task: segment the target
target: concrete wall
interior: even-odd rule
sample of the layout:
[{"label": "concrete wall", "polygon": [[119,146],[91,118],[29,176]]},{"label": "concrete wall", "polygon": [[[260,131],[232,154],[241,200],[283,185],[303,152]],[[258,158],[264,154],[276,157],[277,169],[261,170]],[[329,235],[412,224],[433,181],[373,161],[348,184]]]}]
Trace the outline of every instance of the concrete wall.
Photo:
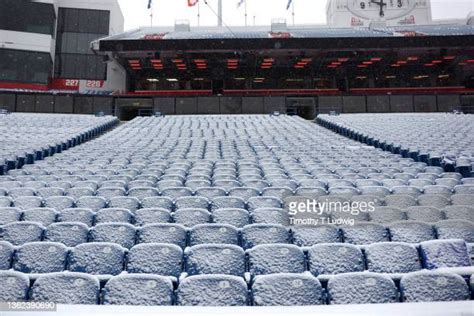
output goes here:
[{"label": "concrete wall", "polygon": [[11,112],[13,112],[15,111],[16,103],[16,98],[15,94],[0,94],[0,107],[1,109],[5,109]]},{"label": "concrete wall", "polygon": [[414,110],[413,97],[412,95],[391,95],[390,98],[390,106],[391,112],[413,112]]},{"label": "concrete wall", "polygon": [[194,114],[198,113],[198,103],[197,98],[187,97],[189,98],[176,98],[176,114],[183,114],[181,115],[188,114]]},{"label": "concrete wall", "polygon": [[242,98],[240,97],[221,97],[220,100],[220,113],[223,114],[241,114],[242,112]]},{"label": "concrete wall", "polygon": [[375,95],[371,96],[367,96],[367,112],[372,113],[383,113],[390,112],[390,99],[388,95]]},{"label": "concrete wall", "polygon": [[343,113],[362,113],[366,112],[366,104],[367,104],[365,96],[344,96],[343,99]]},{"label": "concrete wall", "polygon": [[114,99],[111,97],[94,97],[93,103],[94,105],[93,110],[94,108],[94,113],[102,112],[106,115],[112,115],[114,111]]},{"label": "concrete wall", "polygon": [[263,114],[264,112],[264,102],[263,97],[242,97],[242,113],[249,114]]},{"label": "concrete wall", "polygon": [[322,112],[326,112],[333,111],[342,112],[343,108],[343,101],[342,96],[320,96],[318,99],[318,103],[319,111]]},{"label": "concrete wall", "polygon": [[441,112],[450,112],[454,110],[455,108],[459,108],[460,104],[461,104],[461,100],[459,95],[439,95],[437,96],[438,110]]},{"label": "concrete wall", "polygon": [[164,114],[169,115],[176,114],[175,100],[176,99],[171,97],[165,98],[167,97],[163,97],[161,98],[154,98],[154,111],[157,112],[161,112]]},{"label": "concrete wall", "polygon": [[93,114],[94,106],[94,101],[93,97],[76,97],[75,100],[74,109],[74,113],[79,114]]},{"label": "concrete wall", "polygon": [[286,110],[286,98],[284,97],[264,97],[264,114],[268,114],[272,113],[276,111],[284,113]]},{"label": "concrete wall", "polygon": [[74,111],[74,98],[70,96],[55,96],[55,100],[54,111],[56,113],[73,113]]},{"label": "concrete wall", "polygon": [[436,112],[437,110],[437,103],[436,96],[434,95],[415,95],[414,98],[414,108],[415,112]]},{"label": "concrete wall", "polygon": [[52,95],[36,95],[35,104],[35,112],[44,113],[53,113],[54,111],[54,96]]},{"label": "concrete wall", "polygon": [[213,97],[200,97],[198,98],[197,99],[197,113],[200,114],[219,114],[220,112],[220,105],[219,98]]},{"label": "concrete wall", "polygon": [[33,95],[18,95],[17,98],[16,111],[19,112],[34,112],[35,110],[35,96]]}]

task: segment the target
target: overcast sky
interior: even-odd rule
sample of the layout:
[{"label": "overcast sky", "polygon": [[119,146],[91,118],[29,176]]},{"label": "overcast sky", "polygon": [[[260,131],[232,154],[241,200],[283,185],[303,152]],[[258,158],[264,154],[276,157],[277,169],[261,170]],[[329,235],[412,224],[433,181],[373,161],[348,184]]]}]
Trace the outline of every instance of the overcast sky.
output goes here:
[{"label": "overcast sky", "polygon": [[[167,26],[174,25],[175,20],[184,19],[189,20],[192,25],[197,25],[197,6],[191,9],[187,5],[187,0],[153,0],[154,6],[154,25]],[[291,11],[286,11],[287,0],[247,0],[248,6],[248,24],[253,26],[254,20],[257,25],[270,25],[272,18],[286,18],[289,24],[292,20]],[[326,0],[295,0],[295,16],[296,24],[326,23]],[[125,19],[125,30],[150,25],[150,12],[147,8],[148,0],[119,0]],[[433,19],[465,18],[469,11],[474,11],[474,0],[432,0]],[[237,9],[238,0],[224,0],[224,22],[231,26],[244,25],[245,21],[244,14],[244,8]],[[201,25],[215,25],[217,20],[212,10],[217,11],[217,0],[208,0],[210,8],[204,4],[204,0],[201,0]]]}]

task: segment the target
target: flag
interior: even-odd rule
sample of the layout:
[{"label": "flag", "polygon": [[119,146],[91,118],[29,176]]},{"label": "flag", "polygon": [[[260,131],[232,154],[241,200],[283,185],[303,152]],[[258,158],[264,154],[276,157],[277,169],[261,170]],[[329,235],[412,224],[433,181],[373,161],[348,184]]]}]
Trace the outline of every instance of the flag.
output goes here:
[{"label": "flag", "polygon": [[237,4],[237,8],[239,8],[244,4],[246,0],[239,0],[239,2]]},{"label": "flag", "polygon": [[148,9],[151,9],[152,5],[152,0],[149,0],[148,5]]},{"label": "flag", "polygon": [[285,9],[289,10],[293,2],[293,0],[289,0],[287,6],[287,8]]},{"label": "flag", "polygon": [[199,1],[200,0],[188,0],[188,6],[191,7],[196,5]]}]

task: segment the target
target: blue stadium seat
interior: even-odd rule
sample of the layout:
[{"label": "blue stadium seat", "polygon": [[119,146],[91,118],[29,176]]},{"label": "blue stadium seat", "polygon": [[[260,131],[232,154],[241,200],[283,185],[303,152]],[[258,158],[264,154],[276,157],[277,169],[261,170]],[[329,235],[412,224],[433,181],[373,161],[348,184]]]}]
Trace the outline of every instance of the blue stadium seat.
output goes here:
[{"label": "blue stadium seat", "polygon": [[423,262],[423,266],[427,269],[431,270],[439,268],[464,267],[471,266],[470,258],[466,243],[462,240],[455,239],[451,240],[433,240],[420,243],[420,252]]},{"label": "blue stadium seat", "polygon": [[301,247],[310,247],[317,244],[326,243],[337,243],[341,242],[341,235],[339,231],[336,226],[332,225],[318,225],[316,226],[293,226],[291,229],[293,237],[293,243]]},{"label": "blue stadium seat", "polygon": [[463,205],[470,206],[474,205],[474,195],[472,194],[455,194],[451,196],[451,203],[454,205]]},{"label": "blue stadium seat", "polygon": [[389,234],[386,228],[380,224],[359,222],[351,226],[341,226],[342,233],[344,242],[353,244],[360,245],[375,243],[380,242],[389,241]]},{"label": "blue stadium seat", "polygon": [[150,243],[146,244],[140,244],[131,248],[128,254],[128,258],[127,269],[128,273],[137,274],[155,274],[165,276],[169,276],[178,277],[182,271],[183,259],[183,251],[179,246],[171,244],[165,244]]},{"label": "blue stadium seat", "polygon": [[105,208],[97,211],[95,218],[95,220],[96,224],[105,223],[132,223],[133,219],[133,213],[126,209],[120,208]]},{"label": "blue stadium seat", "polygon": [[68,254],[68,250],[66,246],[60,243],[48,242],[31,242],[33,243],[28,243],[21,246],[15,251],[14,258],[13,269],[23,273],[46,273],[61,272],[65,270],[66,266],[66,262]]},{"label": "blue stadium seat", "polygon": [[123,196],[119,196],[117,197],[113,197],[109,200],[108,207],[113,208],[120,208],[127,209],[132,212],[134,212],[140,208],[140,202],[137,197]]},{"label": "blue stadium seat", "polygon": [[232,226],[240,228],[246,225],[250,224],[250,216],[249,212],[244,209],[232,208],[223,208],[219,209],[212,210],[213,223],[233,225]]},{"label": "blue stadium seat", "polygon": [[182,225],[176,224],[149,224],[151,225],[146,225],[139,229],[138,238],[138,243],[168,243],[177,245],[183,248],[186,246],[187,240],[187,232],[186,228]]},{"label": "blue stadium seat", "polygon": [[217,197],[221,197],[226,196],[226,192],[227,193],[223,188],[211,187],[203,187],[195,190],[196,197],[197,196],[201,196],[211,200]]},{"label": "blue stadium seat", "polygon": [[55,196],[47,198],[44,201],[44,206],[47,207],[55,209],[57,211],[61,211],[65,209],[72,208],[74,207],[75,201],[74,199],[68,196]]},{"label": "blue stadium seat", "polygon": [[41,207],[43,203],[43,199],[41,197],[35,196],[20,196],[22,197],[18,197],[13,200],[13,205],[18,208],[23,209],[37,208]]},{"label": "blue stadium seat", "polygon": [[395,242],[418,243],[424,241],[431,240],[436,238],[434,229],[432,225],[424,222],[410,221],[400,221],[398,222],[394,222],[387,225],[388,229],[390,233],[390,239]]},{"label": "blue stadium seat", "polygon": [[126,249],[117,244],[111,243],[92,242],[92,243],[81,244],[73,248],[70,253],[69,260],[69,265],[68,269],[73,272],[78,272],[96,275],[117,275],[122,272],[124,265]]},{"label": "blue stadium seat", "polygon": [[144,226],[149,224],[162,223],[167,223],[171,222],[172,217],[171,212],[165,209],[161,208],[144,208],[136,211],[134,215],[135,223],[138,226]]},{"label": "blue stadium seat", "polygon": [[78,208],[67,208],[60,211],[57,218],[58,222],[74,222],[83,223],[88,226],[92,226],[94,222],[94,218],[95,214],[92,210],[88,209]]},{"label": "blue stadium seat", "polygon": [[174,187],[170,188],[167,188],[161,191],[161,194],[164,196],[170,197],[171,199],[175,200],[181,197],[188,197],[193,195],[193,191],[188,188],[182,187]]},{"label": "blue stadium seat", "polygon": [[224,224],[200,224],[191,228],[189,232],[189,245],[192,246],[200,244],[232,244],[239,245],[239,231],[234,227],[230,225]]},{"label": "blue stadium seat", "polygon": [[324,304],[325,296],[324,290],[318,279],[308,274],[285,274],[260,275],[255,277],[252,287],[252,300],[254,306],[294,306],[317,305]]},{"label": "blue stadium seat", "polygon": [[426,206],[414,206],[406,209],[407,219],[409,220],[427,222],[437,222],[443,220],[444,218],[443,214],[440,209],[434,208],[436,207]]},{"label": "blue stadium seat", "polygon": [[277,273],[303,273],[305,270],[305,255],[302,249],[298,246],[285,244],[270,244],[266,245],[258,245],[246,251],[248,258],[249,270],[252,275],[270,274]]},{"label": "blue stadium seat", "polygon": [[224,208],[245,209],[247,208],[245,201],[243,199],[236,197],[231,197],[223,196],[221,197],[217,197],[212,199],[211,204],[211,210],[214,210]]},{"label": "blue stadium seat", "polygon": [[252,187],[236,187],[238,188],[233,188],[229,190],[229,196],[236,197],[238,197],[244,200],[244,201],[248,201],[250,198],[255,197],[260,195],[260,191],[256,188]]},{"label": "blue stadium seat", "polygon": [[28,293],[30,285],[30,281],[28,277],[24,274],[18,272],[10,271],[0,271],[0,302],[21,302],[26,301],[28,297]]},{"label": "blue stadium seat", "polygon": [[248,249],[261,244],[284,243],[290,243],[290,234],[289,230],[285,227],[280,225],[270,224],[252,224],[246,226],[241,230],[242,240],[242,244],[243,248]]},{"label": "blue stadium seat", "polygon": [[167,210],[171,212],[173,210],[174,204],[172,199],[168,197],[150,197],[142,199],[141,203],[143,208],[162,208]]},{"label": "blue stadium seat", "polygon": [[47,226],[55,222],[58,214],[54,209],[50,208],[34,208],[23,211],[23,221],[37,222],[42,224],[43,226]]},{"label": "blue stadium seat", "polygon": [[7,196],[0,196],[0,208],[4,208],[9,207],[12,205],[13,201],[13,199]]},{"label": "blue stadium seat", "polygon": [[173,286],[172,281],[168,278],[154,275],[138,274],[132,274],[130,275],[116,276],[111,278],[104,287],[103,292],[103,305],[126,305],[149,306],[168,306],[173,304]]},{"label": "blue stadium seat", "polygon": [[94,305],[99,303],[99,293],[100,287],[99,280],[95,277],[91,275],[80,273],[54,273],[41,276],[35,281],[31,289],[31,300],[35,302],[53,302],[59,304],[69,304]]},{"label": "blue stadium seat", "polygon": [[204,209],[196,209],[190,208],[192,209],[179,209],[173,213],[173,218],[176,223],[181,224],[187,227],[191,227],[200,224],[211,223],[211,213]]},{"label": "blue stadium seat", "polygon": [[455,274],[430,271],[420,271],[422,272],[411,273],[403,276],[400,282],[400,286],[402,299],[403,302],[439,302],[456,301],[469,300],[469,288],[464,279],[460,276]]},{"label": "blue stadium seat", "polygon": [[365,247],[364,251],[366,257],[367,267],[370,272],[379,273],[407,273],[417,271],[422,269],[421,262],[416,247],[410,244],[394,242],[384,242],[370,245]]},{"label": "blue stadium seat", "polygon": [[202,244],[185,249],[185,263],[186,271],[189,275],[208,274],[225,274],[243,276],[245,271],[245,254],[243,249],[235,245],[223,244]]},{"label": "blue stadium seat", "polygon": [[102,197],[103,197],[108,200],[109,200],[114,197],[126,196],[126,190],[122,187],[108,187],[102,188],[102,187],[96,191],[96,195]]},{"label": "blue stadium seat", "polygon": [[19,221],[22,215],[22,211],[18,208],[10,207],[1,207],[0,210],[0,225],[3,225],[14,222]]},{"label": "blue stadium seat", "polygon": [[152,197],[159,196],[159,192],[157,189],[150,187],[137,187],[130,189],[128,192],[128,196],[137,198],[141,201],[146,198]]},{"label": "blue stadium seat", "polygon": [[451,220],[468,220],[466,221],[474,222],[474,207],[472,206],[457,205],[453,205],[451,206],[447,206],[444,208],[444,212],[447,219]]},{"label": "blue stadium seat", "polygon": [[290,220],[288,212],[283,209],[279,208],[257,208],[250,212],[252,222],[256,224],[277,224],[285,226],[289,226]]},{"label": "blue stadium seat", "polygon": [[6,241],[11,243],[14,245],[21,245],[29,242],[42,241],[43,233],[45,229],[40,223],[32,222],[13,222],[0,227],[0,240]]},{"label": "blue stadium seat", "polygon": [[115,243],[129,249],[135,245],[136,234],[136,230],[134,226],[130,224],[126,223],[104,223],[95,225],[91,230],[90,235],[91,241],[96,242],[104,242]]},{"label": "blue stadium seat", "polygon": [[107,201],[104,197],[96,196],[83,196],[76,199],[76,207],[81,208],[86,208],[90,209],[94,211],[97,211],[107,206]]},{"label": "blue stadium seat", "polygon": [[9,242],[0,241],[0,270],[9,270],[11,267],[12,261],[12,257],[14,252],[14,248],[12,244],[8,243]]},{"label": "blue stadium seat", "polygon": [[89,232],[89,228],[86,224],[78,222],[63,222],[59,223],[50,224],[46,229],[44,236],[45,241],[61,243],[69,247],[73,247],[88,241]]},{"label": "blue stadium seat", "polygon": [[395,194],[387,196],[383,199],[385,200],[385,204],[388,206],[399,208],[403,210],[404,209],[411,206],[416,206],[417,204],[417,200],[416,198],[409,195],[398,194]]},{"label": "blue stadium seat", "polygon": [[337,275],[330,279],[327,286],[329,299],[329,304],[370,304],[393,303],[398,302],[399,297],[398,290],[393,280],[386,276],[378,274],[366,272],[357,272],[351,273]]},{"label": "blue stadium seat", "polygon": [[203,197],[189,196],[185,196],[187,197],[181,197],[176,199],[175,201],[175,205],[176,209],[184,209],[193,208],[208,209],[210,203],[208,199]]},{"label": "blue stadium seat", "polygon": [[315,245],[308,249],[308,254],[309,270],[314,276],[325,275],[330,275],[344,273],[364,271],[365,265],[362,251],[356,246],[348,244],[335,243],[333,244],[321,244]]},{"label": "blue stadium seat", "polygon": [[82,197],[89,196],[94,196],[95,192],[96,191],[92,189],[87,187],[73,187],[69,189],[65,192],[66,196],[68,196],[73,198],[77,200],[78,199]]},{"label": "blue stadium seat", "polygon": [[195,276],[191,276],[181,281],[176,292],[176,304],[182,306],[244,306],[248,304],[248,292],[247,285],[243,278],[235,276],[225,275],[197,275]]},{"label": "blue stadium seat", "polygon": [[283,203],[282,203],[281,199],[275,197],[269,196],[265,196],[267,197],[253,197],[248,200],[247,207],[250,212],[256,209],[261,208],[281,208]]},{"label": "blue stadium seat", "polygon": [[439,239],[462,239],[469,243],[474,243],[474,223],[466,220],[444,220],[446,221],[441,221],[435,224],[435,228]]},{"label": "blue stadium seat", "polygon": [[397,221],[402,221],[407,219],[406,213],[401,209],[396,207],[388,206],[378,206],[376,207],[375,207],[374,211],[369,213],[370,220],[373,222],[380,223],[389,223]]}]

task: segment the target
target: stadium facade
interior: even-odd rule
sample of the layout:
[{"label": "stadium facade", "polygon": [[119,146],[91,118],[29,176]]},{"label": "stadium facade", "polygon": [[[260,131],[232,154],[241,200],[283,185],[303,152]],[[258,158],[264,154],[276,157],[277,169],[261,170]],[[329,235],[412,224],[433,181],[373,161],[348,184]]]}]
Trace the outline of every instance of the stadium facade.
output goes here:
[{"label": "stadium facade", "polygon": [[[468,109],[474,105],[474,28],[472,16],[467,14],[465,19],[445,21],[432,21],[430,0],[388,2],[382,11],[375,3],[335,0],[328,3],[328,25],[288,25],[285,20],[273,20],[271,25],[259,27],[194,27],[182,21],[170,27],[145,27],[122,33],[123,19],[116,1],[93,2],[99,13],[108,11],[110,21],[107,35],[104,30],[82,30],[84,43],[71,48],[62,38],[75,31],[68,29],[75,19],[83,21],[79,14],[82,10],[69,11],[70,17],[64,14],[63,2],[73,8],[75,1],[49,2],[56,15],[52,35],[38,34],[33,42],[45,42],[42,53],[49,53],[52,59],[44,64],[45,71],[11,79],[22,67],[16,67],[1,78],[0,87],[14,89],[0,94],[1,106],[18,111],[92,113],[100,111],[128,119],[137,115],[157,111],[169,114],[222,114],[286,112],[312,119],[318,113],[333,110],[343,112],[372,112],[449,111],[459,108]],[[56,96],[30,96],[38,90],[48,90]],[[34,36],[27,32],[14,32],[14,38]],[[27,94],[19,93],[17,89],[27,89]],[[86,94],[105,95],[99,98]],[[16,43],[18,50],[22,43]]]}]

